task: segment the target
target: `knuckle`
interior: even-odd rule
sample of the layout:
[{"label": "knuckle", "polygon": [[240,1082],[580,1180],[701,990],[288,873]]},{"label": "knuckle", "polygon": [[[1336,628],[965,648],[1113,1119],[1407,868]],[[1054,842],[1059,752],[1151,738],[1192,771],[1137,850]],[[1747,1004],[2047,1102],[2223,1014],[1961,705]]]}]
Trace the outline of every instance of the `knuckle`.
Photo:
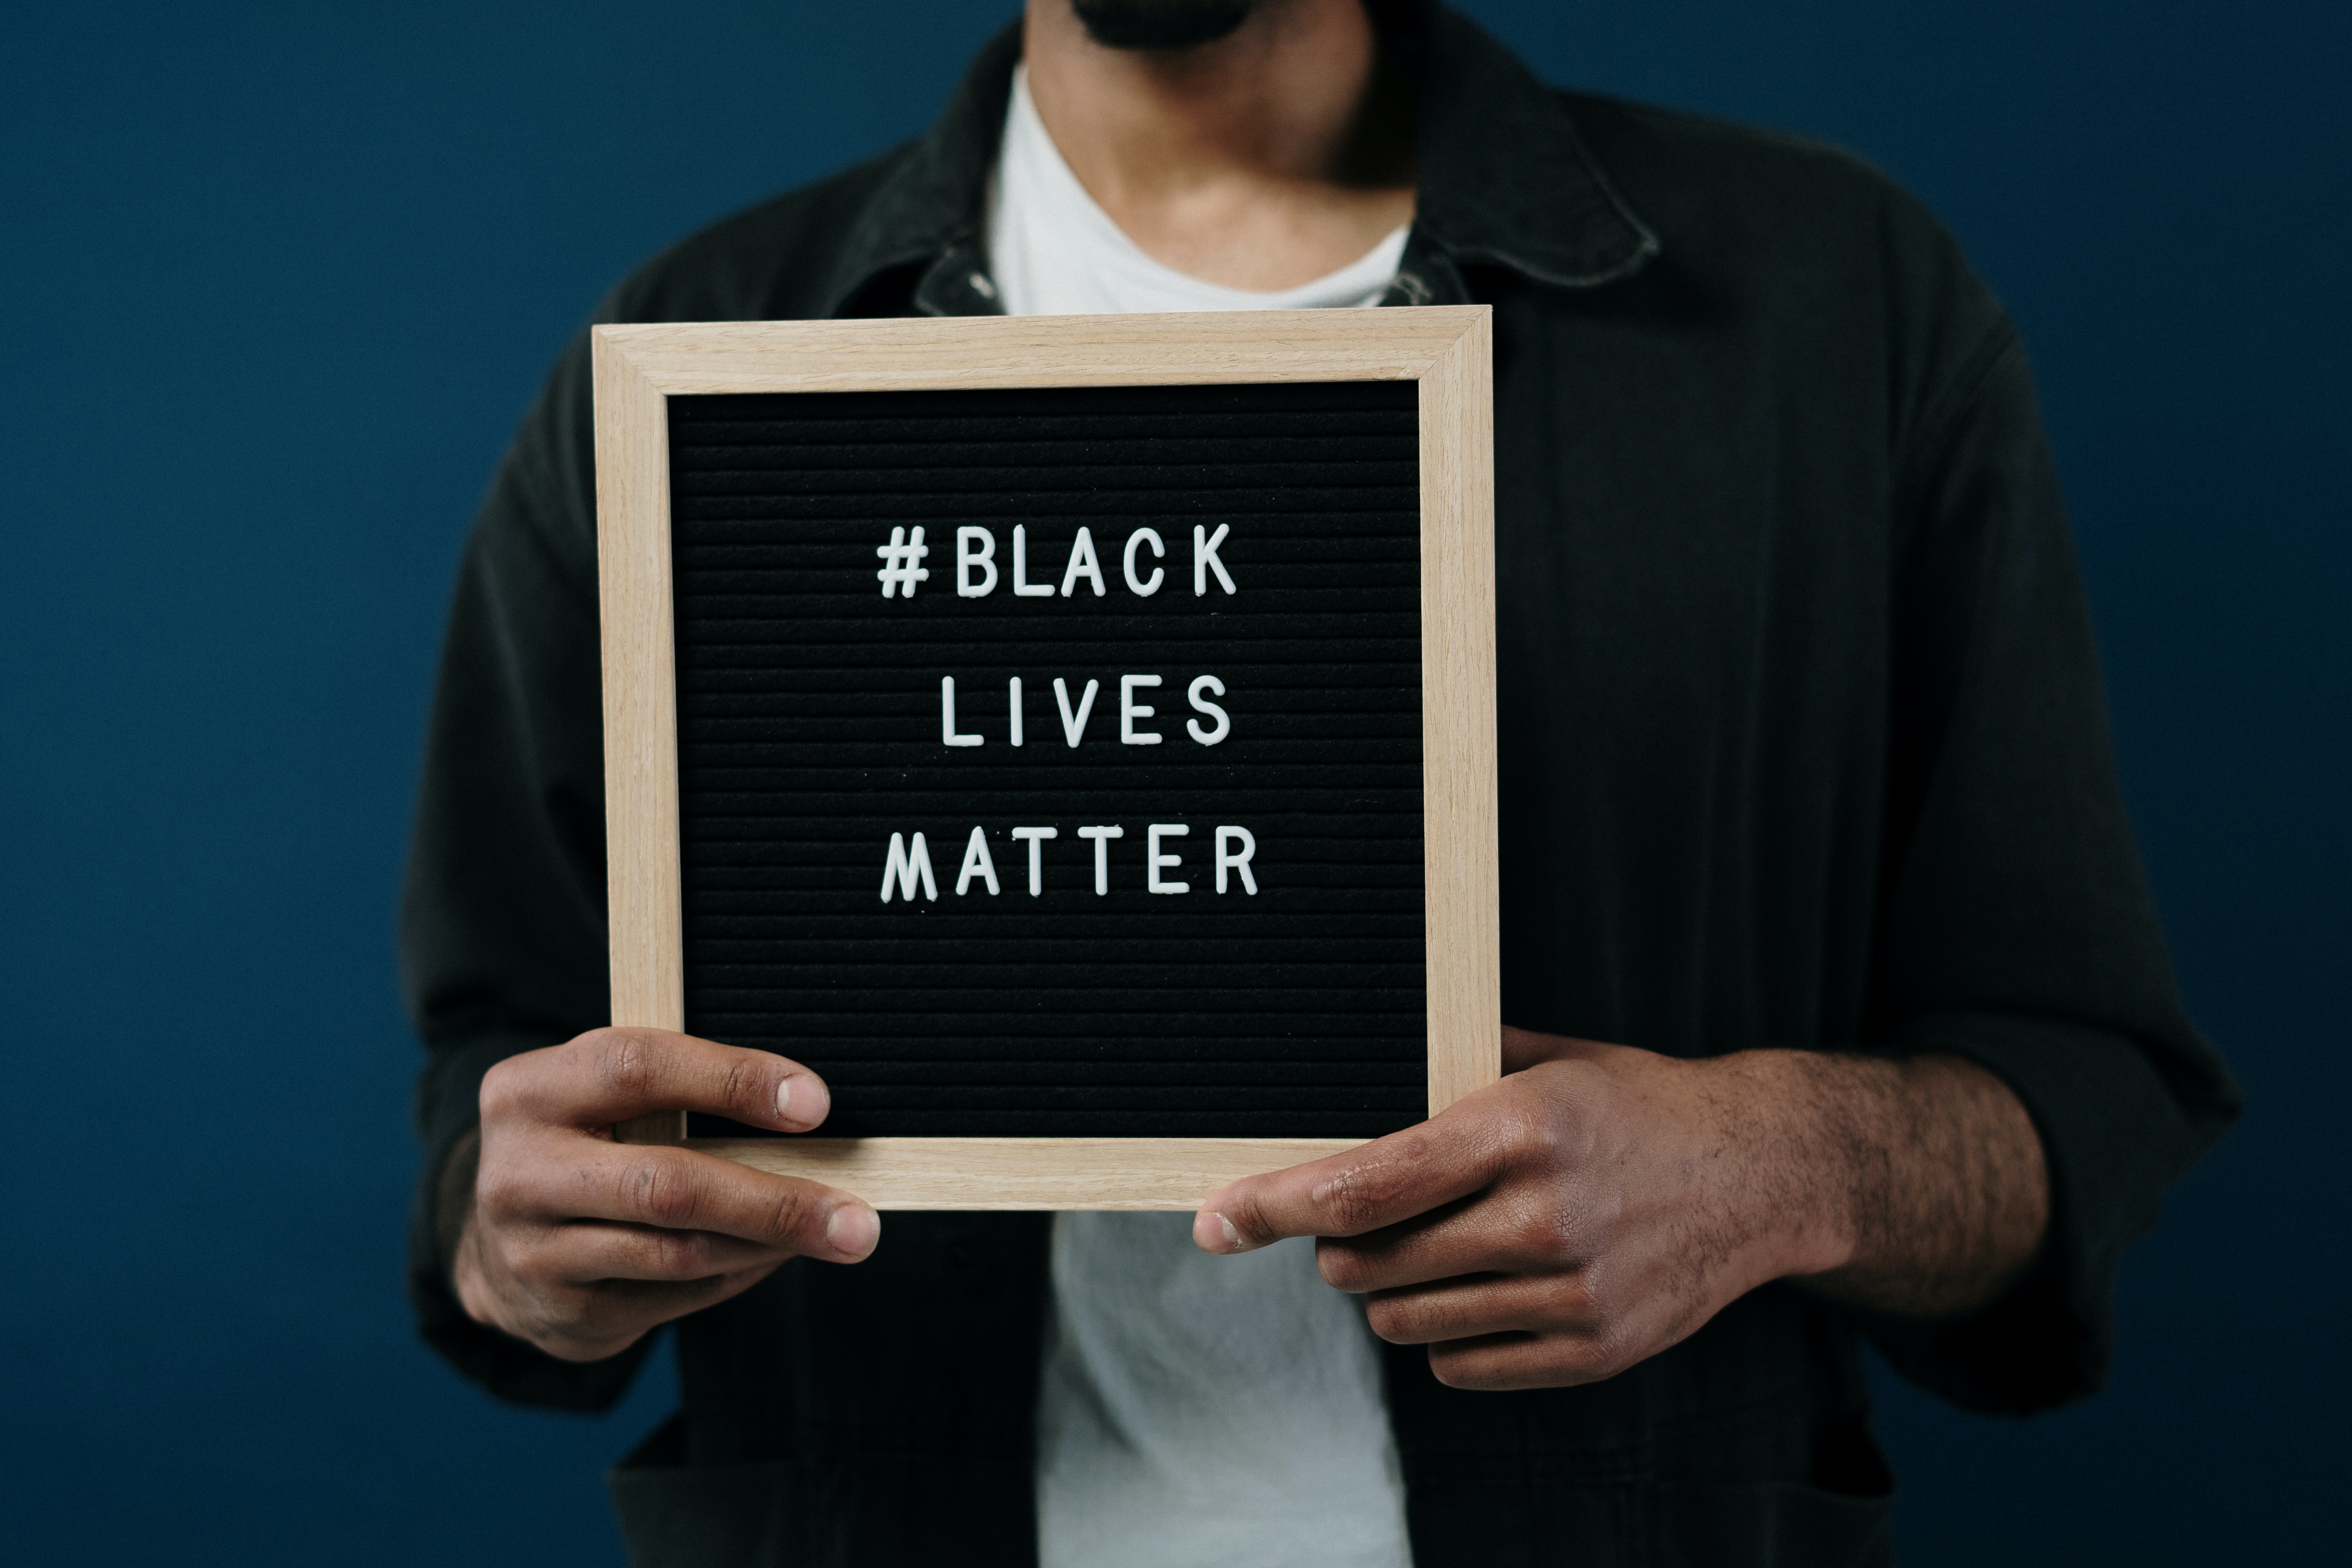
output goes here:
[{"label": "knuckle", "polygon": [[739,1111],[749,1111],[754,1117],[773,1108],[773,1091],[768,1091],[766,1106],[760,1104],[767,1077],[764,1068],[757,1059],[740,1054],[727,1067],[721,1090],[724,1104]]},{"label": "knuckle", "polygon": [[1580,1384],[1601,1380],[1605,1374],[1605,1354],[1596,1342],[1587,1337],[1570,1335],[1554,1343],[1547,1359],[1551,1373],[1565,1384]]},{"label": "knuckle", "polygon": [[652,1049],[641,1036],[625,1030],[604,1030],[597,1047],[596,1069],[601,1087],[614,1100],[632,1104],[643,1102],[654,1089],[656,1071]]},{"label": "knuckle", "polygon": [[700,1195],[692,1176],[675,1160],[650,1155],[632,1162],[623,1178],[623,1195],[630,1212],[645,1222],[664,1228],[689,1228],[698,1215]]},{"label": "knuckle", "polygon": [[711,1239],[701,1233],[660,1230],[649,1237],[650,1268],[660,1276],[677,1279],[697,1279],[714,1272]]},{"label": "knuckle", "polygon": [[591,1286],[570,1286],[540,1292],[532,1317],[539,1332],[534,1338],[543,1347],[562,1355],[562,1347],[569,1347],[575,1352],[591,1352],[610,1332],[598,1292]]},{"label": "knuckle", "polygon": [[498,1244],[484,1247],[485,1258],[495,1260],[497,1270],[531,1299],[537,1312],[549,1299],[564,1291],[560,1266],[542,1238],[522,1234],[507,1236]]},{"label": "knuckle", "polygon": [[526,1211],[531,1184],[510,1161],[485,1161],[476,1174],[475,1208],[478,1217],[496,1223],[508,1222]]},{"label": "knuckle", "polygon": [[781,1243],[802,1251],[821,1240],[820,1229],[823,1217],[810,1193],[796,1184],[789,1184],[775,1194],[767,1219],[769,1234]]},{"label": "knuckle", "polygon": [[1525,1263],[1548,1272],[1566,1270],[1573,1266],[1577,1251],[1558,1216],[1542,1207],[1534,1207],[1516,1218],[1509,1226],[1508,1244],[1514,1255]]},{"label": "knuckle", "polygon": [[1629,1352],[1624,1337],[1604,1326],[1581,1332],[1570,1333],[1557,1340],[1553,1359],[1563,1381],[1582,1384],[1604,1381],[1625,1370],[1637,1358]]},{"label": "knuckle", "polygon": [[1334,1234],[1348,1235],[1359,1233],[1370,1225],[1372,1215],[1372,1203],[1361,1186],[1345,1175],[1334,1182],[1327,1194],[1325,1207],[1329,1227]]},{"label": "knuckle", "polygon": [[1602,1382],[1615,1377],[1631,1366],[1634,1359],[1614,1344],[1603,1341],[1584,1352],[1579,1371],[1580,1382]]},{"label": "knuckle", "polygon": [[1583,1329],[1596,1331],[1627,1321],[1629,1313],[1640,1310],[1644,1302],[1654,1299],[1638,1279],[1631,1279],[1620,1260],[1604,1255],[1586,1259],[1565,1282],[1562,1300]]},{"label": "knuckle", "polygon": [[1507,1162],[1518,1165],[1548,1163],[1559,1142],[1552,1120],[1524,1095],[1517,1095],[1498,1122],[1496,1130],[1498,1151]]},{"label": "knuckle", "polygon": [[1322,1208],[1332,1232],[1349,1236],[1370,1227],[1377,1215],[1382,1196],[1376,1183],[1360,1167],[1350,1166],[1332,1177],[1320,1194]]},{"label": "knuckle", "polygon": [[1590,1280],[1580,1274],[1567,1277],[1556,1282],[1549,1297],[1547,1316],[1554,1324],[1577,1331],[1589,1331],[1598,1327],[1606,1320]]},{"label": "knuckle", "polygon": [[520,1058],[508,1058],[492,1065],[483,1078],[478,1095],[478,1106],[484,1123],[513,1118],[520,1110],[524,1087],[530,1075]]},{"label": "knuckle", "polygon": [[1260,1194],[1252,1188],[1245,1187],[1224,1194],[1216,1201],[1219,1213],[1249,1247],[1264,1246],[1273,1239],[1273,1227]]}]

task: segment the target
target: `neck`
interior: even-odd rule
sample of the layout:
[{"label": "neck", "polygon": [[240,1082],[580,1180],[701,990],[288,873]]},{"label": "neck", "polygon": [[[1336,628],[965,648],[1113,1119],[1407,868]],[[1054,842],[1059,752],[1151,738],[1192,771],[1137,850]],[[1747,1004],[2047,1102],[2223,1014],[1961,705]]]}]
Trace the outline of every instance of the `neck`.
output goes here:
[{"label": "neck", "polygon": [[1227,37],[1192,49],[1150,51],[1109,49],[1090,39],[1066,0],[1030,0],[1024,31],[1029,89],[1046,129],[1087,190],[1144,251],[1180,271],[1229,287],[1275,290],[1307,282],[1355,260],[1411,216],[1413,197],[1410,99],[1385,63],[1360,0],[1268,0]]}]

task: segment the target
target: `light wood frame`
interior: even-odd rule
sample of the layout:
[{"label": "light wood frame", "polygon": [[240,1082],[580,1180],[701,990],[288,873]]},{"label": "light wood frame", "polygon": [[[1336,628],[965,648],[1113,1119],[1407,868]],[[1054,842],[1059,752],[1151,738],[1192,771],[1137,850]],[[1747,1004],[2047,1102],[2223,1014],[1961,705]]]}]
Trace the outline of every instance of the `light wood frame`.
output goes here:
[{"label": "light wood frame", "polygon": [[[1419,383],[1428,1107],[1432,1114],[1500,1077],[1490,309],[1468,306],[1190,314],[599,326],[593,335],[602,626],[612,1009],[615,1025],[683,1029],[684,999],[667,402],[669,397],[731,394],[1403,380]],[[1057,1138],[686,1139],[684,1112],[661,1112],[624,1123],[617,1135],[634,1142],[684,1142],[757,1168],[827,1181],[887,1209],[1191,1209],[1229,1180],[1345,1151],[1354,1140]]]}]

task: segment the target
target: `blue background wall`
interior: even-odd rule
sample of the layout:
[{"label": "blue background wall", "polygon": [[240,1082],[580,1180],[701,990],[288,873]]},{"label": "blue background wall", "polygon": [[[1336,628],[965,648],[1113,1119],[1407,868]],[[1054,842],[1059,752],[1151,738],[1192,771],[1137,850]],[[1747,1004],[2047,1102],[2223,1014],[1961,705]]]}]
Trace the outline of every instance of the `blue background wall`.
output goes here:
[{"label": "blue background wall", "polygon": [[[667,1371],[599,1423],[494,1408],[415,1344],[397,1288],[413,1049],[394,1001],[391,921],[423,711],[449,574],[473,505],[546,364],[612,279],[682,231],[916,132],[997,17],[991,6],[616,3],[202,7],[89,1],[9,14],[0,79],[0,1057],[8,1094],[0,1342],[0,1534],[13,1561],[618,1562],[597,1471],[667,1407]],[[2347,716],[2352,213],[2352,11],[2338,3],[2041,0],[1592,0],[1542,4],[1471,5],[1549,79],[1797,130],[1859,149],[1925,195],[2014,308],[2038,361],[2108,660],[2123,769],[2193,1007],[2242,1068],[2254,1110],[2128,1267],[2115,1388],[2081,1409],[2023,1425],[1955,1415],[1885,1380],[1885,1433],[1906,1483],[1898,1530],[1912,1563],[2284,1560],[2324,1554],[2346,1460],[2344,1134]]]}]

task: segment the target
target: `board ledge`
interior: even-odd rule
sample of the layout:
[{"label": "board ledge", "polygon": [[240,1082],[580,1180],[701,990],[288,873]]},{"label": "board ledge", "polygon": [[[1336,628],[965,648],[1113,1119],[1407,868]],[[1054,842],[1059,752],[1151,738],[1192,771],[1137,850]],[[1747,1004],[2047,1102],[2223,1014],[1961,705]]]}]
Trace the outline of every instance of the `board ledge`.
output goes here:
[{"label": "board ledge", "polygon": [[838,1138],[688,1139],[686,1145],[765,1172],[817,1181],[854,1193],[878,1209],[1192,1211],[1228,1182],[1341,1153],[1369,1141],[1347,1139]]}]

